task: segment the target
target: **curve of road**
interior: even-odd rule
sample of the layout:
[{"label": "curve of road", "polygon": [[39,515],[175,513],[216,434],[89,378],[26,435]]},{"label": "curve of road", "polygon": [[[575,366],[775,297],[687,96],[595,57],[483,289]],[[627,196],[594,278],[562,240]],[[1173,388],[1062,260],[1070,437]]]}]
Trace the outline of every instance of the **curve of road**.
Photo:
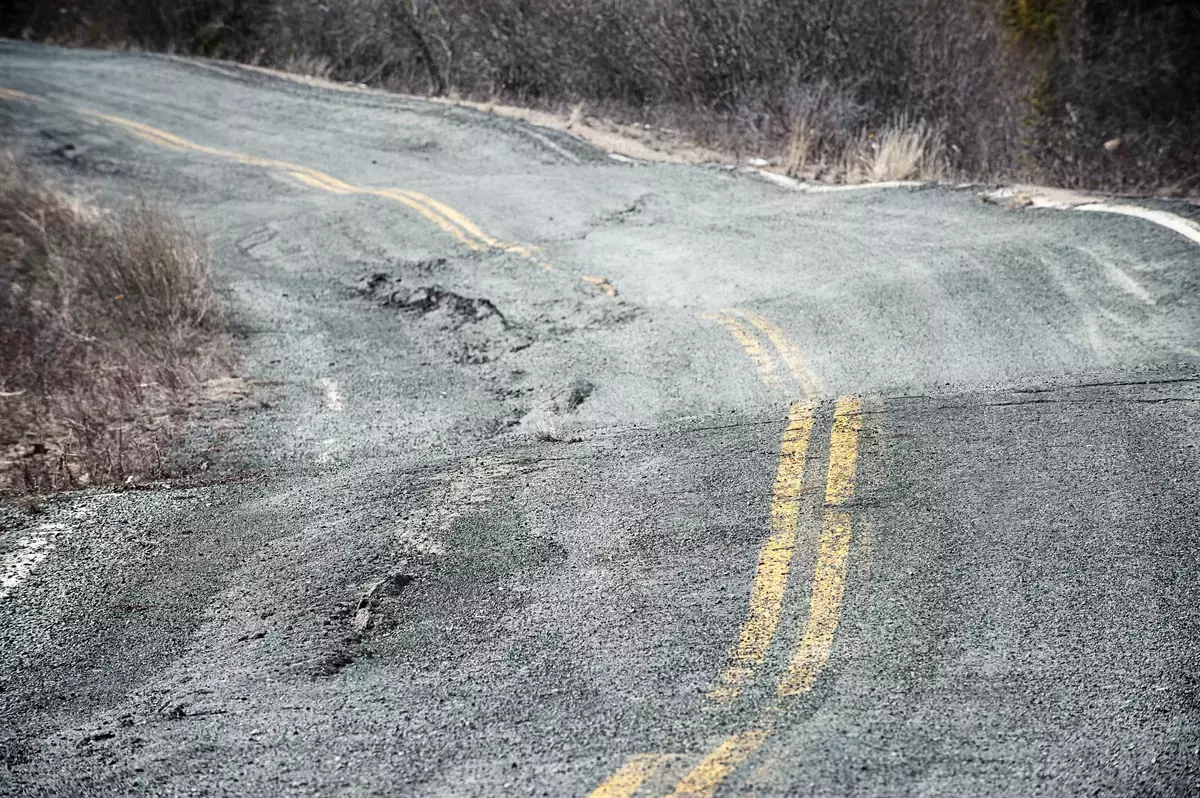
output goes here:
[{"label": "curve of road", "polygon": [[238,338],[250,403],[205,406],[184,446],[211,465],[204,479],[146,491],[63,495],[32,517],[12,506],[0,513],[0,793],[16,795],[674,795],[1190,795],[1200,791],[1200,629],[1197,304],[1200,258],[1184,209],[1048,215],[1001,209],[968,192],[912,185],[851,192],[791,192],[735,170],[620,163],[562,135],[435,103],[325,90],[221,65],[0,43],[0,127],[8,144],[76,188],[108,199],[140,194],[176,207],[205,231]]}]

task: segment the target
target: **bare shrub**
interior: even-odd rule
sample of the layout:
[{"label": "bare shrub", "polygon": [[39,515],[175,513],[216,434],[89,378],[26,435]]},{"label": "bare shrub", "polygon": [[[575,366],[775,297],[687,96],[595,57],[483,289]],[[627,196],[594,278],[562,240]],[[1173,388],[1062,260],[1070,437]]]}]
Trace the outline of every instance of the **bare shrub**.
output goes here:
[{"label": "bare shrub", "polygon": [[6,155],[0,159],[0,378],[0,492],[34,491],[112,482],[155,474],[162,468],[167,447],[186,415],[183,403],[200,381],[227,372],[233,357],[224,319],[215,298],[203,248],[179,220],[141,201],[117,212],[105,211],[55,190]]},{"label": "bare shrub", "polygon": [[[593,116],[605,113],[618,123],[677,129],[696,145],[744,154],[782,156],[790,172],[837,177],[849,164],[864,175],[862,130],[882,130],[900,115],[925,121],[945,139],[940,161],[912,168],[987,179],[1021,178],[1097,188],[1138,189],[1169,184],[1179,190],[1200,190],[1200,149],[1192,144],[1200,113],[1200,5],[1187,0],[808,0],[279,0],[15,0],[0,15],[0,33],[112,45],[122,41],[229,57],[407,91],[529,105],[553,112],[584,101]],[[904,166],[913,141],[896,139],[881,166]],[[1119,136],[1125,146],[1112,152],[1101,145]]]}]

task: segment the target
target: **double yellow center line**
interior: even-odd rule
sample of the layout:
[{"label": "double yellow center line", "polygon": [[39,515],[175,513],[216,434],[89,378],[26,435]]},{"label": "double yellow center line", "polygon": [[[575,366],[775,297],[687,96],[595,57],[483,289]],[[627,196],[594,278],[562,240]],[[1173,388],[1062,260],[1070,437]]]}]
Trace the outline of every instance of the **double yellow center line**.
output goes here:
[{"label": "double yellow center line", "polygon": [[770,536],[760,552],[754,580],[751,588],[747,615],[741,627],[737,643],[731,652],[730,663],[720,675],[718,684],[707,694],[710,700],[720,704],[731,703],[754,676],[756,668],[763,662],[778,627],[784,600],[790,565],[797,541],[800,498],[809,439],[814,421],[812,404],[794,403],[789,412],[788,424],[783,434],[770,512]]},{"label": "double yellow center line", "polygon": [[[705,317],[724,327],[741,344],[768,386],[780,382],[774,365],[777,357],[809,398],[791,404],[781,440],[778,465],[772,495],[768,537],[759,553],[746,614],[726,664],[706,698],[712,708],[728,707],[740,697],[766,661],[779,628],[799,532],[805,468],[819,404],[820,380],[809,370],[798,349],[777,326],[757,313],[731,308]],[[846,395],[834,403],[817,558],[810,587],[807,619],[778,680],[772,701],[760,711],[756,724],[724,737],[676,782],[669,798],[711,798],[733,773],[769,739],[788,699],[810,692],[828,663],[844,602],[848,559],[851,546],[851,513],[843,506],[854,497],[863,408],[860,397]],[[630,798],[679,755],[647,753],[637,755],[590,793],[592,798]],[[776,353],[758,339],[756,332],[766,337]]]},{"label": "double yellow center line", "polygon": [[[495,250],[518,255],[548,272],[554,268],[529,247],[500,240],[490,235],[462,213],[434,198],[419,192],[403,189],[380,189],[352,185],[314,168],[276,159],[264,158],[196,143],[160,129],[128,119],[87,109],[75,108],[75,112],[90,120],[119,128],[142,140],[173,151],[198,153],[284,174],[304,186],[333,194],[374,196],[398,203],[410,209],[437,226],[472,251]],[[47,104],[45,98],[11,89],[0,87],[0,100]],[[612,297],[616,293],[610,281],[601,277],[583,275],[578,278]]]},{"label": "double yellow center line", "polygon": [[[807,397],[818,397],[824,393],[822,380],[812,371],[800,350],[775,323],[758,313],[738,308],[729,308],[701,316],[720,325],[740,344],[758,371],[761,379],[766,386],[773,386],[780,383],[775,363],[776,357],[787,367],[787,374]],[[769,347],[759,340],[758,334],[762,334],[775,350],[774,358]]]}]

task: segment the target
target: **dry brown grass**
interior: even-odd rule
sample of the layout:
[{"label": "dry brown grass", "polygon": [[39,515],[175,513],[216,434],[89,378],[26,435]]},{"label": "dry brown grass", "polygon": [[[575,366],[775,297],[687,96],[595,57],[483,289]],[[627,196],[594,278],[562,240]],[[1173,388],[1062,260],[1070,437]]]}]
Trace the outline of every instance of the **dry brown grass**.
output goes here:
[{"label": "dry brown grass", "polygon": [[[388,90],[520,107],[530,116],[565,116],[569,130],[589,139],[613,126],[626,135],[648,133],[644,156],[622,148],[622,154],[662,161],[656,150],[699,149],[707,160],[777,157],[807,178],[837,179],[845,166],[867,181],[872,173],[911,174],[911,141],[896,140],[876,158],[866,142],[852,146],[863,129],[878,131],[900,113],[935,124],[947,142],[944,170],[956,179],[1049,183],[1075,188],[1200,194],[1200,149],[1193,144],[1200,117],[1200,7],[1194,0],[818,0],[655,0],[649,3],[590,0],[136,0],[9,0],[0,16],[0,35],[115,47],[131,41],[140,47],[224,58]],[[586,102],[587,117],[564,112]],[[1102,145],[1120,138],[1117,151]]]},{"label": "dry brown grass", "polygon": [[794,177],[805,177],[814,155],[814,137],[812,129],[806,125],[800,125],[789,137],[785,168],[787,174]]},{"label": "dry brown grass", "polygon": [[2,155],[0,167],[0,493],[31,492],[142,479],[162,473],[168,448],[186,417],[186,403],[202,380],[228,372],[233,361],[225,319],[216,301],[204,249],[194,234],[178,219],[141,201],[116,211],[103,210],[54,189],[8,155]]},{"label": "dry brown grass", "polygon": [[292,53],[284,62],[281,67],[285,71],[299,75],[323,79],[328,79],[333,71],[333,64],[327,56],[306,53],[302,54]]},{"label": "dry brown grass", "polygon": [[801,125],[791,134],[784,164],[786,173],[791,176],[810,179],[819,178],[849,183],[918,180],[938,181],[948,173],[948,151],[942,130],[922,120],[913,121],[902,115],[878,130],[863,130],[855,137],[840,141],[822,137],[809,125]]}]

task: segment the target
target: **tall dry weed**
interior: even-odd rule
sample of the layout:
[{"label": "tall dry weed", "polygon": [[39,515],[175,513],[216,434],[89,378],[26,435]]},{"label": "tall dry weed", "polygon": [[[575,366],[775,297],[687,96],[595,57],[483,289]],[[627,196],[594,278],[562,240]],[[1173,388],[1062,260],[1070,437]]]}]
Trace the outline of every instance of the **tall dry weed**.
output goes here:
[{"label": "tall dry weed", "polygon": [[116,211],[105,211],[51,187],[8,155],[0,160],[0,492],[55,489],[76,485],[107,483],[155,473],[183,416],[183,403],[200,381],[226,372],[233,362],[225,319],[215,297],[204,249],[196,236],[179,219],[142,201]]},{"label": "tall dry weed", "polygon": [[871,181],[909,180],[913,179],[932,180],[940,179],[945,172],[947,150],[942,132],[922,119],[912,123],[906,116],[901,116],[892,123],[884,127],[870,143],[867,173]]}]

